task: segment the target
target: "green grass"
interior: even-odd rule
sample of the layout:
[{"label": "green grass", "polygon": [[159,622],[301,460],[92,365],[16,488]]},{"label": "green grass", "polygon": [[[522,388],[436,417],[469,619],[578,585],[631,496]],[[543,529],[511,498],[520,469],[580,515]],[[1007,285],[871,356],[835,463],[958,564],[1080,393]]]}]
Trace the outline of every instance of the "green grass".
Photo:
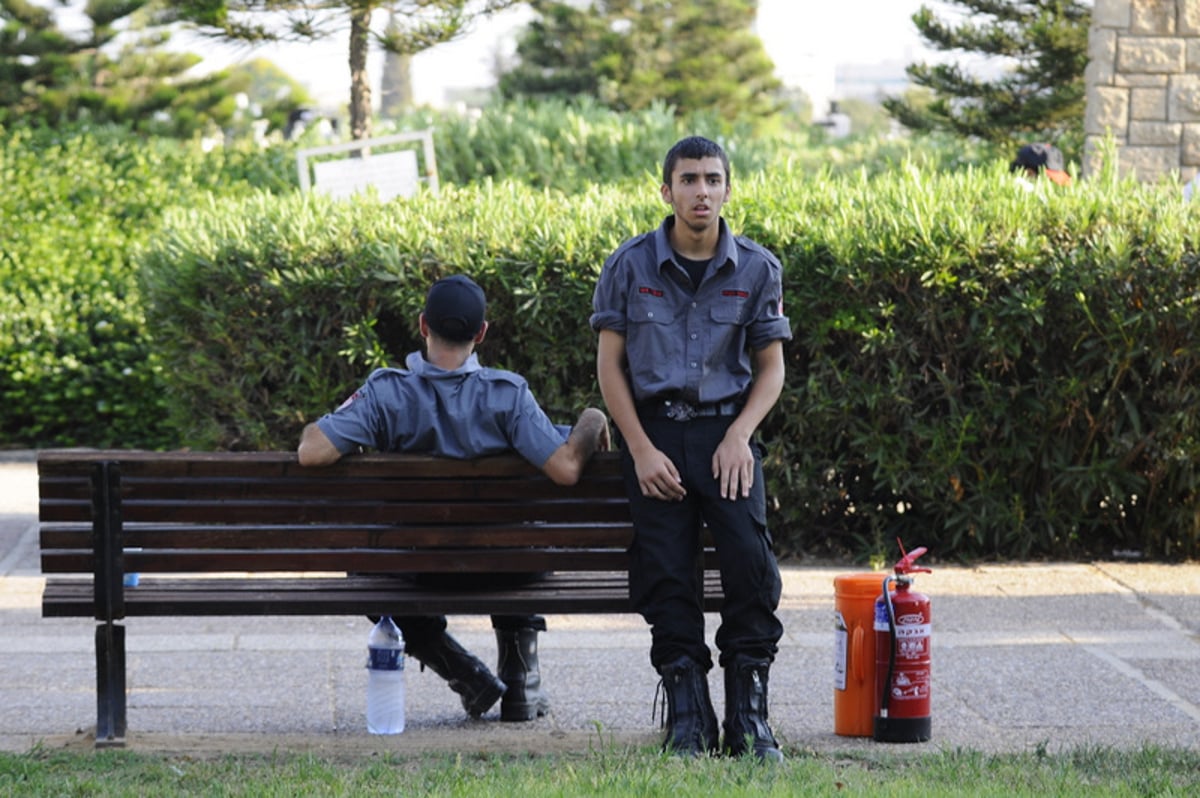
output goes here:
[{"label": "green grass", "polygon": [[1172,796],[1196,795],[1200,784],[1200,751],[1148,747],[1130,750],[1095,747],[1050,754],[1047,746],[1022,754],[988,754],[964,750],[914,754],[895,753],[894,749],[833,754],[793,751],[785,764],[773,767],[746,760],[716,759],[689,761],[667,758],[647,749],[613,749],[547,756],[426,754],[402,757],[393,755],[322,756],[281,753],[200,758],[111,751],[88,753],[35,750],[22,754],[0,753],[0,794],[11,796],[42,795],[67,796],[367,796],[371,795],[488,796],[705,796],[881,795],[932,798],[939,796]]}]

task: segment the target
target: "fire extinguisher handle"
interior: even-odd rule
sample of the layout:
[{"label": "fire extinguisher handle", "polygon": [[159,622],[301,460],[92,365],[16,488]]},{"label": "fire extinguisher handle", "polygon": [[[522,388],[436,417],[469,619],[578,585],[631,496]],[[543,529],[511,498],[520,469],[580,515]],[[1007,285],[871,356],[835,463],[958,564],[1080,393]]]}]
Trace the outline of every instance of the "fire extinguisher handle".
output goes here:
[{"label": "fire extinguisher handle", "polygon": [[927,551],[927,547],[918,547],[912,551],[904,554],[894,567],[894,571],[897,575],[901,575],[913,573],[932,573],[931,569],[915,566],[915,561]]}]

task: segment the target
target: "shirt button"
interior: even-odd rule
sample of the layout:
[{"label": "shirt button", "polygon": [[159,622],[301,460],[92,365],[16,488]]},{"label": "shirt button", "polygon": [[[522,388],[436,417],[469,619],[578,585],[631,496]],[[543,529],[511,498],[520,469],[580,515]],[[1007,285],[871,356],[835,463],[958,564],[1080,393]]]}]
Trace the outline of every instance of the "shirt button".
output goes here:
[{"label": "shirt button", "polygon": [[654,313],[652,312],[648,312],[647,315],[648,318],[652,318],[654,317]]},{"label": "shirt button", "polygon": [[694,361],[689,365],[693,368],[695,368],[697,367],[697,363]]},{"label": "shirt button", "polygon": [[696,340],[698,338],[697,334],[694,333],[690,335],[690,337],[692,340]]}]

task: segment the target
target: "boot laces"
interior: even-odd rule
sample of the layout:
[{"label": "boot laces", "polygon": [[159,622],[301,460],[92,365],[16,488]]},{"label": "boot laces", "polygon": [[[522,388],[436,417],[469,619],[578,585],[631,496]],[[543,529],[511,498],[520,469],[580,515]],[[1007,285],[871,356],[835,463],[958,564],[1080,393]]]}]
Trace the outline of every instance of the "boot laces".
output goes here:
[{"label": "boot laces", "polygon": [[[657,684],[655,694],[652,705],[652,715],[651,722],[653,723],[655,719],[659,719],[659,729],[665,728],[667,720],[667,692],[664,687],[664,681],[661,677]],[[661,717],[657,716],[661,713]]]}]

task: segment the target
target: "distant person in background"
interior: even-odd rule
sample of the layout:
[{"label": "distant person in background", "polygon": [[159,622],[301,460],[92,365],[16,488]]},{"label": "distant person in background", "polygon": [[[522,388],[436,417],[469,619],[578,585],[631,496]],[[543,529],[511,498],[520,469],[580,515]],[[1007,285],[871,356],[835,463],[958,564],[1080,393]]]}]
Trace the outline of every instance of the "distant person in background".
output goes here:
[{"label": "distant person in background", "polygon": [[1192,200],[1197,194],[1200,187],[1200,171],[1183,187],[1182,195],[1185,202]]},{"label": "distant person in background", "polygon": [[841,139],[850,135],[852,127],[852,122],[849,116],[841,111],[837,101],[831,101],[828,114],[825,119],[818,121],[816,124],[826,129],[828,136],[832,139]]},{"label": "distant person in background", "polygon": [[1069,185],[1073,180],[1064,168],[1064,161],[1061,151],[1053,145],[1045,143],[1035,143],[1022,146],[1010,166],[1010,173],[1021,173],[1032,181],[1042,176],[1059,185]]}]

